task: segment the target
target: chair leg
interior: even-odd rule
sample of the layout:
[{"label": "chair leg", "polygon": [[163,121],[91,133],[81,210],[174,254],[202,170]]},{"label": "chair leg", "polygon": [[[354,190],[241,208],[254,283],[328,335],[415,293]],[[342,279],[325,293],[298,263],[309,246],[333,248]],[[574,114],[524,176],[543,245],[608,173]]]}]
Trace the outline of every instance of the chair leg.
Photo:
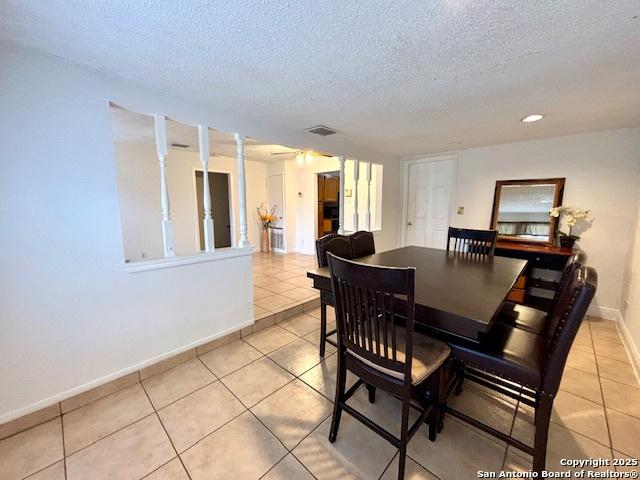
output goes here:
[{"label": "chair leg", "polygon": [[429,441],[435,441],[438,433],[442,431],[442,425],[443,413],[445,410],[443,400],[445,397],[443,390],[444,386],[444,371],[442,365],[432,375],[430,390],[433,404],[432,408],[433,410],[429,417],[428,423],[429,431]]},{"label": "chair leg", "polygon": [[338,351],[337,379],[336,386],[336,393],[334,401],[334,407],[331,427],[329,437],[329,442],[334,443],[337,437],[342,411],[342,404],[344,401],[344,397],[346,382],[346,368],[344,364],[344,359],[343,357],[344,353]]},{"label": "chair leg", "polygon": [[553,403],[553,397],[543,393],[538,402],[535,418],[535,433],[534,444],[533,467],[534,472],[541,472],[545,469],[548,435],[549,424]]},{"label": "chair leg", "polygon": [[321,311],[320,318],[320,353],[321,358],[325,356],[326,339],[327,323],[327,306],[325,302],[321,300],[320,313]]},{"label": "chair leg", "polygon": [[406,457],[408,438],[408,427],[410,404],[410,399],[406,398],[403,402],[401,428],[399,452],[399,456],[398,479],[403,480],[405,471]]},{"label": "chair leg", "polygon": [[369,403],[375,403],[376,388],[375,386],[367,385],[366,386],[366,387],[368,391],[368,397]]}]

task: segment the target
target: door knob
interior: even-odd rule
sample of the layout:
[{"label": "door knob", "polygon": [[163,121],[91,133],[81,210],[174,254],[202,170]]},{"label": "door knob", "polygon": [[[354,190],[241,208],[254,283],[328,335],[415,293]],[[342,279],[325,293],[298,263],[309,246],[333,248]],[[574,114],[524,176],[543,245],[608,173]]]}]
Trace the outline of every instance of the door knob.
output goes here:
[{"label": "door knob", "polygon": [[412,226],[412,222],[408,221],[410,222],[407,222],[407,226]]}]

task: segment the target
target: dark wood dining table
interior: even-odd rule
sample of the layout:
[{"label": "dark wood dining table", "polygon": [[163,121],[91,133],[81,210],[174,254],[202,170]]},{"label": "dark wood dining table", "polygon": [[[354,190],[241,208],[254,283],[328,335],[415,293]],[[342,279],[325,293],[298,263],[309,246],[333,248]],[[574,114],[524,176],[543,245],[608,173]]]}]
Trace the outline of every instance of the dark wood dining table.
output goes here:
[{"label": "dark wood dining table", "polygon": [[[499,312],[509,292],[527,265],[527,260],[492,256],[483,258],[470,254],[413,246],[407,246],[356,259],[354,261],[367,264],[400,267],[416,267],[415,284],[415,317],[416,329],[421,325],[452,335],[476,342],[488,331],[493,321]],[[312,279],[314,288],[331,294],[330,270],[325,267],[308,271],[307,276]]]}]

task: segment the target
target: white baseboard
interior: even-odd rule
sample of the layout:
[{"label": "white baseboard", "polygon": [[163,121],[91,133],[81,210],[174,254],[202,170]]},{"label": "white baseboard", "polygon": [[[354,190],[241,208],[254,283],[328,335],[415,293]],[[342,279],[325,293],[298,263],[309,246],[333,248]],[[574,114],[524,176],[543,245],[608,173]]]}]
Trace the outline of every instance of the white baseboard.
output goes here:
[{"label": "white baseboard", "polygon": [[619,310],[614,308],[608,307],[604,307],[592,304],[588,310],[587,315],[596,317],[608,320],[612,320],[616,321],[621,318],[621,314]]},{"label": "white baseboard", "polygon": [[632,338],[620,311],[616,320],[617,324],[617,328],[631,362],[637,380],[640,382],[640,351]]},{"label": "white baseboard", "polygon": [[194,348],[235,332],[243,328],[254,324],[254,319],[239,324],[225,330],[162,354],[143,361],[126,368],[91,381],[60,393],[4,414],[0,416],[0,424],[2,424],[48,407],[54,404],[90,390],[137,371]]}]

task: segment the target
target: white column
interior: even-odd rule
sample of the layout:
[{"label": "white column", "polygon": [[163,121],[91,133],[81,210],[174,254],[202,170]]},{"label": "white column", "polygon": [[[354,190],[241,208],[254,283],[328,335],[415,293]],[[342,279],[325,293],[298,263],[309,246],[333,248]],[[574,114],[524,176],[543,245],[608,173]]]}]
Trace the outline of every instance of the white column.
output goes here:
[{"label": "white column", "polygon": [[245,171],[244,148],[245,137],[237,133],[234,136],[236,141],[237,151],[237,167],[238,185],[239,207],[239,223],[240,237],[238,247],[244,247],[249,246],[247,220],[246,197],[246,184]]},{"label": "white column", "polygon": [[366,226],[367,230],[371,231],[371,193],[372,171],[372,166],[371,162],[366,162],[366,170],[367,192],[367,209],[365,218],[366,222]]},{"label": "white column", "polygon": [[354,206],[353,223],[353,231],[355,232],[359,230],[359,225],[358,202],[358,195],[359,187],[358,189],[359,175],[359,160],[354,160],[354,191],[353,196],[354,200],[353,202]]},{"label": "white column", "polygon": [[211,198],[208,172],[209,152],[209,133],[207,125],[198,125],[199,141],[199,149],[200,159],[203,171],[203,196],[204,216],[203,220],[204,242],[205,251],[209,252],[215,250],[214,241],[214,230],[211,212]]},{"label": "white column", "polygon": [[170,206],[168,189],[166,175],[166,156],[168,152],[166,129],[166,121],[164,115],[154,115],[155,127],[156,145],[160,168],[161,196],[162,228],[164,253],[165,257],[171,257],[175,256],[175,249],[173,233],[170,215]]},{"label": "white column", "polygon": [[344,190],[345,182],[345,156],[338,156],[339,164],[339,169],[340,173],[339,180],[339,225],[338,234],[344,234],[344,202],[345,194]]}]

